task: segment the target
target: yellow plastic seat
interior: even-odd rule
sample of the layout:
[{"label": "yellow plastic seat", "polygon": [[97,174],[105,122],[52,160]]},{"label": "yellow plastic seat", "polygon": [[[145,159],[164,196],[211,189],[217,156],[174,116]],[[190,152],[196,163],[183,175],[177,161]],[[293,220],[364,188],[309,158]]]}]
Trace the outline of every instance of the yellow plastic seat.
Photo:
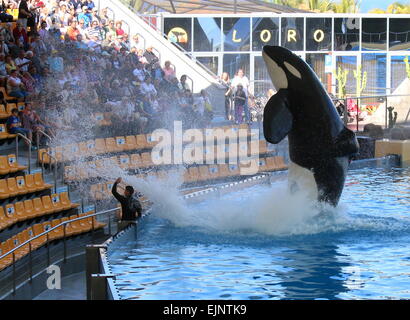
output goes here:
[{"label": "yellow plastic seat", "polygon": [[43,216],[43,215],[51,213],[46,211],[41,200],[41,198],[35,198],[31,201],[33,201],[33,215],[36,217]]},{"label": "yellow plastic seat", "polygon": [[[87,232],[93,229],[92,228],[91,220],[88,218],[89,219],[85,219],[79,220],[79,221],[81,228],[82,232]],[[85,217],[89,214],[87,213],[83,213],[78,215],[80,216],[78,217]]]},{"label": "yellow plastic seat", "polygon": [[288,167],[284,161],[284,158],[281,156],[275,156],[274,158],[276,165],[277,169],[280,170],[287,169]]},{"label": "yellow plastic seat", "polygon": [[118,136],[115,138],[117,151],[119,151],[120,152],[125,150],[126,146],[126,140],[124,136]]},{"label": "yellow plastic seat", "polygon": [[[80,220],[75,220],[77,221],[70,222],[69,227],[69,234],[71,235],[75,235],[83,233],[83,228],[80,222]],[[71,215],[69,218],[69,220],[73,220],[79,218],[79,216],[77,215]]]},{"label": "yellow plastic seat", "polygon": [[187,170],[189,171],[190,179],[191,182],[195,182],[200,180],[200,176],[198,167],[191,167]]},{"label": "yellow plastic seat", "polygon": [[[0,271],[11,265],[13,261],[12,254],[10,254],[4,257],[5,258],[0,259]],[[0,244],[0,256],[4,255],[5,254],[11,250],[11,248],[9,248],[9,241],[5,241]]]},{"label": "yellow plastic seat", "polygon": [[50,214],[54,212],[55,212],[54,205],[53,207],[52,201],[50,197],[51,196],[46,195],[46,196],[41,197],[41,199],[43,206],[45,214]]},{"label": "yellow plastic seat", "polygon": [[36,217],[36,215],[35,213],[32,199],[28,199],[23,202],[24,206],[25,214],[28,220],[29,219]]},{"label": "yellow plastic seat", "polygon": [[0,124],[0,139],[16,138],[16,134],[12,134],[8,133],[6,128],[5,124]]},{"label": "yellow plastic seat", "polygon": [[16,180],[17,189],[19,193],[19,195],[25,194],[31,192],[26,188],[25,184],[25,180],[23,176],[18,176],[14,179]]},{"label": "yellow plastic seat", "polygon": [[117,148],[115,139],[113,138],[107,138],[105,139],[106,151],[109,153],[113,153],[117,152]]},{"label": "yellow plastic seat", "polygon": [[[33,240],[32,241],[32,249],[36,249],[46,244],[47,240],[47,235],[43,235],[38,238]],[[32,227],[34,234],[34,236],[37,236],[46,231],[43,224],[36,224]]]},{"label": "yellow plastic seat", "polygon": [[10,197],[9,191],[8,188],[6,179],[0,179],[0,199],[6,199]]},{"label": "yellow plastic seat", "polygon": [[40,163],[49,164],[51,163],[51,159],[49,155],[47,154],[48,150],[49,149],[42,148],[38,150],[38,162]]},{"label": "yellow plastic seat", "polygon": [[12,112],[11,111],[15,108],[17,108],[17,105],[14,103],[7,103],[6,108],[6,112],[11,115]]},{"label": "yellow plastic seat", "polygon": [[10,168],[10,172],[15,172],[25,170],[29,167],[28,166],[24,166],[20,165],[19,166],[16,156],[17,155],[11,154],[7,156],[8,162],[8,164]]},{"label": "yellow plastic seat", "polygon": [[28,191],[28,192],[32,193],[43,189],[37,189],[39,188],[35,185],[34,178],[34,174],[27,174],[24,176],[25,180],[25,186]]},{"label": "yellow plastic seat", "polygon": [[240,175],[240,171],[238,165],[236,164],[229,164],[228,167],[229,171],[229,175],[232,176],[236,176]]},{"label": "yellow plastic seat", "polygon": [[73,235],[73,230],[72,230],[70,222],[69,221],[68,223],[69,219],[68,217],[65,217],[61,218],[61,223],[66,222],[68,222],[64,225],[62,225],[62,232],[64,238],[64,234],[67,237]]},{"label": "yellow plastic seat", "polygon": [[3,230],[7,228],[15,222],[14,220],[9,218],[9,217],[5,215],[4,209],[1,205],[0,208],[0,230]]},{"label": "yellow plastic seat", "polygon": [[211,179],[216,179],[221,177],[220,175],[219,166],[217,165],[209,165],[208,168],[208,174]]},{"label": "yellow plastic seat", "polygon": [[18,191],[17,186],[16,179],[14,178],[7,178],[7,185],[9,193],[9,194],[11,197],[19,195],[19,189]]},{"label": "yellow plastic seat", "polygon": [[147,139],[145,134],[138,134],[140,135],[136,135],[137,147],[137,149],[144,149],[148,148],[148,146]]},{"label": "yellow plastic seat", "polygon": [[210,178],[208,168],[208,166],[204,165],[198,167],[199,173],[199,180],[205,181],[203,180],[209,180]]},{"label": "yellow plastic seat", "polygon": [[220,164],[219,166],[218,164],[219,170],[219,176],[222,177],[228,177],[230,176],[229,167],[228,169],[228,164]]},{"label": "yellow plastic seat", "polygon": [[125,141],[124,150],[128,150],[126,151],[132,150],[136,150],[137,148],[137,141],[135,136],[133,135],[131,136],[127,136],[125,137]]},{"label": "yellow plastic seat", "polygon": [[[61,211],[66,210],[66,207],[61,203],[60,198],[58,194],[51,194],[50,199],[51,197],[51,203],[55,213]],[[71,206],[67,208],[68,209],[72,208],[71,207]],[[43,203],[44,205],[44,202]]]},{"label": "yellow plastic seat", "polygon": [[98,154],[103,154],[107,152],[106,149],[106,147],[105,140],[101,138],[97,139],[95,139],[95,152]]},{"label": "yellow plastic seat", "polygon": [[10,173],[10,168],[8,164],[7,157],[5,156],[0,156],[0,174],[2,175],[6,175]]},{"label": "yellow plastic seat", "polygon": [[43,180],[42,174],[41,172],[37,172],[35,173],[34,174],[34,182],[36,187],[40,190],[50,189],[53,185],[45,183]]},{"label": "yellow plastic seat", "polygon": [[271,168],[267,160],[271,158],[260,158],[258,161],[258,168],[259,172],[275,170],[275,168]]},{"label": "yellow plastic seat", "polygon": [[6,109],[4,105],[5,104],[0,104],[0,119],[5,119],[9,117],[9,115],[6,111]]},{"label": "yellow plastic seat", "polygon": [[68,209],[71,208],[76,208],[80,206],[80,204],[71,202],[71,200],[69,198],[68,192],[62,192],[58,195],[60,195],[60,200],[63,206]]},{"label": "yellow plastic seat", "polygon": [[[60,226],[53,230],[49,233],[49,241],[63,238],[64,234],[63,233],[63,226]],[[61,219],[55,219],[51,221],[51,228],[53,228],[60,224],[62,222]],[[45,228],[47,226],[46,224]]]},{"label": "yellow plastic seat", "polygon": [[[28,219],[28,218],[26,214],[23,202],[16,202],[14,205],[15,213],[18,220],[18,222],[23,221]],[[6,205],[6,211],[8,206],[10,205]]]}]

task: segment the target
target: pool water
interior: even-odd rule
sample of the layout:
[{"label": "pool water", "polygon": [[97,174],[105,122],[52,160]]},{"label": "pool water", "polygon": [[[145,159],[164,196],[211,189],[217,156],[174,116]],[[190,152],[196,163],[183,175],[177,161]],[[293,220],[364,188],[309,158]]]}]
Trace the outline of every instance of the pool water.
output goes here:
[{"label": "pool water", "polygon": [[122,299],[395,299],[410,298],[410,169],[395,168],[391,169],[368,168],[350,171],[338,210],[322,209],[323,213],[319,213],[298,199],[290,198],[282,193],[287,181],[280,181],[272,186],[258,185],[197,204],[187,205],[190,217],[172,213],[167,216],[163,207],[148,217],[138,235],[138,240],[128,244],[110,254],[109,258],[113,273],[117,274],[116,284]]}]

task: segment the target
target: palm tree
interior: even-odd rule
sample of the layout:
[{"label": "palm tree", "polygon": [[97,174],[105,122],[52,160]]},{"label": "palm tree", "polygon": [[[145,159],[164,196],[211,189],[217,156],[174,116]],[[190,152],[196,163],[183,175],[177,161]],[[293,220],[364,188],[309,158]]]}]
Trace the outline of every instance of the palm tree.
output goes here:
[{"label": "palm tree", "polygon": [[361,0],[341,0],[341,1],[337,3],[333,3],[332,10],[336,13],[359,13],[360,9],[360,4]]}]

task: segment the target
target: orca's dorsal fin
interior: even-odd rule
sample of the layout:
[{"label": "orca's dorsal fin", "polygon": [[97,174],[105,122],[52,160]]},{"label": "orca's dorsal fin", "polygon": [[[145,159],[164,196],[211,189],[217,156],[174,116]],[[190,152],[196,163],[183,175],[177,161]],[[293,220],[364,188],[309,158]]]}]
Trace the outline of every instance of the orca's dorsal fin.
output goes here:
[{"label": "orca's dorsal fin", "polygon": [[285,138],[292,128],[293,121],[293,117],[288,107],[288,99],[289,91],[285,89],[281,89],[273,96],[269,100],[265,106],[264,113],[263,127],[265,139],[269,142],[274,144],[278,143]]}]

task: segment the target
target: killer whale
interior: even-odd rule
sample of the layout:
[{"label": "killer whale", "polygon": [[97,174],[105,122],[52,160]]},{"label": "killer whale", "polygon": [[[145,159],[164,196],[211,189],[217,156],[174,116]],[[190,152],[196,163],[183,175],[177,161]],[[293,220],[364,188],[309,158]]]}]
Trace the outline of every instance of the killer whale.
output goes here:
[{"label": "killer whale", "polygon": [[351,159],[359,150],[359,145],[354,132],[345,127],[336,110],[332,101],[315,73],[304,60],[287,49],[279,46],[264,46],[262,55],[273,84],[277,92],[267,103],[264,110],[263,129],[265,138],[268,142],[276,144],[288,136],[289,148],[289,156],[292,163],[309,171],[313,177],[317,188],[317,197],[320,202],[326,202],[336,207],[343,189],[349,163]]}]

